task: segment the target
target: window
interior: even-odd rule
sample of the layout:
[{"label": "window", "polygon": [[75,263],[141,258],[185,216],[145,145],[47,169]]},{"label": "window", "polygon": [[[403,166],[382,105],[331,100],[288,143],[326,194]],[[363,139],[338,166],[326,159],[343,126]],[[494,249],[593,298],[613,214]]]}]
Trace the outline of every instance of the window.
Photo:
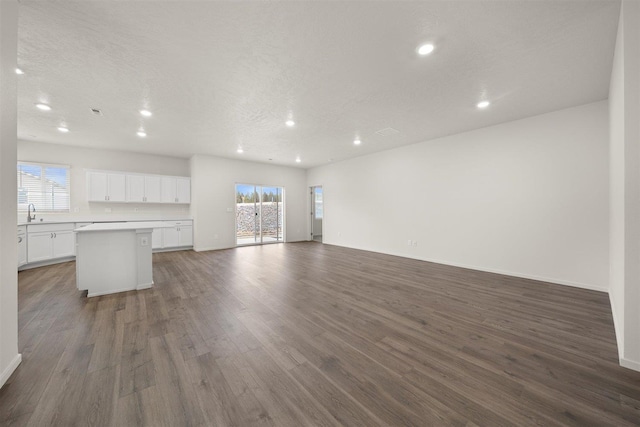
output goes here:
[{"label": "window", "polygon": [[323,217],[323,200],[322,187],[314,187],[314,199],[315,207],[314,211],[315,215],[315,219],[322,219]]},{"label": "window", "polygon": [[52,165],[33,163],[19,162],[17,166],[17,186],[18,210],[27,210],[29,204],[33,204],[39,212],[57,212],[70,210],[70,193],[69,166],[61,165]]}]

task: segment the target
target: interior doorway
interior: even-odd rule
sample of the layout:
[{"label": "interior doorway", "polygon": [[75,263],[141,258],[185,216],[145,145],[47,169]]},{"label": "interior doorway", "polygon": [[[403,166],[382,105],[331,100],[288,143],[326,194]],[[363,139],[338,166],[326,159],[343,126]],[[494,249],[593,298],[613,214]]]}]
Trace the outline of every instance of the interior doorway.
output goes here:
[{"label": "interior doorway", "polygon": [[284,237],[284,189],[281,187],[250,184],[236,184],[236,245],[249,245],[284,242]]},{"label": "interior doorway", "polygon": [[310,188],[311,196],[311,234],[312,240],[322,243],[323,241],[323,218],[324,214],[323,203],[323,190],[322,186],[314,186]]}]

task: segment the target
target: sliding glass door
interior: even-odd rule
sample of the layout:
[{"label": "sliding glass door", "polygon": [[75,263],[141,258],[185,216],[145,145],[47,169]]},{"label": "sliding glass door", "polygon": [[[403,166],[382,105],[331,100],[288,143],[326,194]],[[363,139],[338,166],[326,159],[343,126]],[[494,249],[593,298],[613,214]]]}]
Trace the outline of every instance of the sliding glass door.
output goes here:
[{"label": "sliding glass door", "polygon": [[282,187],[265,186],[250,184],[236,184],[236,239],[237,245],[272,243],[282,242],[284,233],[283,226],[284,196]]}]

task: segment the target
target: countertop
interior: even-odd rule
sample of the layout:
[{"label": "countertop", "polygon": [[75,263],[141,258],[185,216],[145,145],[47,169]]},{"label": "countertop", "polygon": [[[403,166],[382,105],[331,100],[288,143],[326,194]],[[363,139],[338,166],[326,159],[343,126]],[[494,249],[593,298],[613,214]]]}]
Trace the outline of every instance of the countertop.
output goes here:
[{"label": "countertop", "polygon": [[117,222],[94,224],[75,229],[74,232],[110,231],[133,230],[139,229],[170,228],[175,226],[169,222],[159,221],[137,221],[135,222]]},{"label": "countertop", "polygon": [[83,218],[71,219],[73,218],[65,219],[60,219],[39,221],[39,218],[31,222],[21,221],[17,223],[17,226],[34,225],[72,223],[112,223],[135,222],[156,222],[187,221],[191,221],[194,219],[181,217],[182,218],[156,219],[114,219],[91,219]]}]

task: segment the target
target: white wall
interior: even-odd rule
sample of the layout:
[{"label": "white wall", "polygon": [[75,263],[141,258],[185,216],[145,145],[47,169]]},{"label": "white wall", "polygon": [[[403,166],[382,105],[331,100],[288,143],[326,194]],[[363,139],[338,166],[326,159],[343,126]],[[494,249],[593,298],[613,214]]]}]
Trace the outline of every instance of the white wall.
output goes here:
[{"label": "white wall", "polygon": [[640,4],[636,1],[622,1],[618,35],[611,79],[609,103],[610,109],[610,151],[611,159],[610,168],[611,202],[610,248],[611,264],[610,278],[611,282],[610,294],[618,342],[621,365],[640,371],[640,154],[640,29],[637,24],[640,20]]},{"label": "white wall", "polygon": [[18,347],[17,288],[17,268],[16,213],[17,206],[16,183],[17,86],[15,70],[17,59],[17,38],[18,6],[16,0],[2,0],[0,4],[0,196],[4,202],[0,205],[0,387],[4,384],[21,360]]},{"label": "white wall", "polygon": [[624,164],[625,160],[624,137],[624,50],[623,23],[621,18],[619,23],[609,91],[610,173],[610,268],[610,287],[609,291],[619,351],[621,357],[624,344],[624,270],[625,262],[624,237],[625,223],[624,206],[625,202],[624,189]]},{"label": "white wall", "polygon": [[194,220],[194,249],[198,251],[235,247],[235,183],[241,183],[280,186],[285,188],[285,238],[287,242],[307,240],[308,197],[306,183],[306,171],[302,169],[227,159],[203,155],[196,155],[191,158],[192,195],[192,213]]},{"label": "white wall", "polygon": [[[18,141],[18,160],[48,163],[65,164],[70,166],[71,214],[58,214],[36,213],[37,218],[56,219],[67,217],[91,220],[148,219],[162,219],[185,218],[190,216],[189,205],[144,204],[106,203],[87,202],[86,187],[86,174],[85,169],[98,169],[142,173],[183,176],[189,176],[189,159],[169,157],[109,150],[104,150],[26,141]],[[106,208],[111,209],[110,213],[105,212]],[[74,212],[75,208],[79,208],[79,212]]]},{"label": "white wall", "polygon": [[[309,170],[308,185],[322,185],[324,192],[323,242],[327,243],[497,272],[600,290],[608,290],[608,133],[607,101],[590,104],[361,157]],[[408,239],[417,242],[417,246],[407,246]]]}]

